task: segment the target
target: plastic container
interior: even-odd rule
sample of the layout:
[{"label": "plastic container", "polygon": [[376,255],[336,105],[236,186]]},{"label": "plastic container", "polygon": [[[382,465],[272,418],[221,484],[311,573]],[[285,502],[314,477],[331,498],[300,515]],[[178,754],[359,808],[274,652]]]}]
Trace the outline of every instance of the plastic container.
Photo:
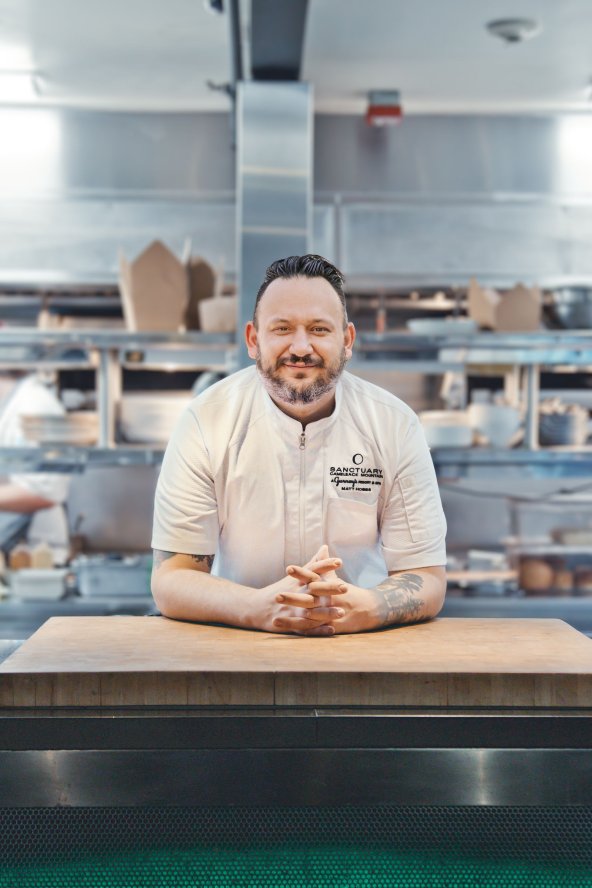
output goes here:
[{"label": "plastic container", "polygon": [[429,447],[470,447],[473,439],[473,433],[469,423],[468,417],[465,411],[422,411],[419,416],[426,438]]},{"label": "plastic container", "polygon": [[19,570],[12,571],[10,575],[10,590],[13,597],[28,600],[58,600],[65,595],[65,578],[68,572],[68,568],[24,568]]},{"label": "plastic container", "polygon": [[150,596],[150,572],[152,560],[151,555],[141,555],[114,557],[100,555],[94,556],[79,556],[72,564],[72,569],[76,575],[78,590],[81,596],[101,598]]}]

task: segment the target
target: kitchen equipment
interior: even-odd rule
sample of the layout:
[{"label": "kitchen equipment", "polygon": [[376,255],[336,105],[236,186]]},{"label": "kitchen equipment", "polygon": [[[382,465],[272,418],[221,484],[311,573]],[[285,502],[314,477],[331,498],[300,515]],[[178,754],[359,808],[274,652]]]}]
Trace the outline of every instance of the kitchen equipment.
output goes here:
[{"label": "kitchen equipment", "polygon": [[584,286],[573,286],[556,289],[546,294],[545,299],[545,312],[553,323],[560,327],[568,329],[581,329],[592,328],[592,287]]},{"label": "kitchen equipment", "polygon": [[429,447],[471,447],[473,434],[466,411],[443,411],[421,411],[419,416],[426,438]]},{"label": "kitchen equipment", "polygon": [[473,429],[480,433],[492,447],[508,447],[521,424],[521,415],[518,408],[504,404],[470,403],[468,410],[469,421]]},{"label": "kitchen equipment", "polygon": [[121,597],[150,596],[150,574],[153,557],[149,554],[138,554],[129,556],[111,555],[94,555],[90,556],[80,555],[70,565],[77,579],[77,588],[82,597]]}]

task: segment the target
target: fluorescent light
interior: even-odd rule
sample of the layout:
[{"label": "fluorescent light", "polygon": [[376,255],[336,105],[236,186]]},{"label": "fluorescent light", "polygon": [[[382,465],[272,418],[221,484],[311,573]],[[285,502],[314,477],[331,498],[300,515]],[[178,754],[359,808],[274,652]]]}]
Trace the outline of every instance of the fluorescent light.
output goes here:
[{"label": "fluorescent light", "polygon": [[31,71],[21,71],[0,69],[0,102],[12,104],[24,103],[35,101],[39,98],[38,80],[36,74]]},{"label": "fluorescent light", "polygon": [[4,45],[0,43],[0,72],[10,72],[8,73],[20,72],[31,73],[34,66],[32,60],[31,55],[28,49],[22,46],[14,45]]},{"label": "fluorescent light", "polygon": [[53,110],[34,108],[7,108],[0,108],[0,129],[3,134],[0,144],[0,187],[3,195],[14,193],[20,194],[32,192],[37,193],[44,190],[53,188],[59,179],[61,148],[61,135],[59,117]]}]

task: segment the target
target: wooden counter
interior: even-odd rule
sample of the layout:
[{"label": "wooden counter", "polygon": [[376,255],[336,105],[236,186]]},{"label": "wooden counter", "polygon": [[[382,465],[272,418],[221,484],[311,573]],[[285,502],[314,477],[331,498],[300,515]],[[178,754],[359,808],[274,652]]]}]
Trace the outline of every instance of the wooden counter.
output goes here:
[{"label": "wooden counter", "polygon": [[315,639],[177,622],[160,617],[53,617],[0,666],[0,707],[225,706],[415,706],[436,708],[457,707],[592,707],[592,641],[560,620],[492,619],[445,619],[370,633]]}]

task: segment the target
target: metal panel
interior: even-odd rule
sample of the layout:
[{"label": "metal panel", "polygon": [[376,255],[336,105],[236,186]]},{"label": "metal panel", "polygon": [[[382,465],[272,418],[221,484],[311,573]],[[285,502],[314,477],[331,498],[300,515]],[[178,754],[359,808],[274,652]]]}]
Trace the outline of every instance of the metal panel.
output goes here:
[{"label": "metal panel", "polygon": [[[383,805],[558,806],[588,805],[592,789],[592,761],[589,750],[405,749],[171,750],[141,751],[17,751],[0,753],[0,798],[9,807],[240,805],[257,800],[257,805]],[[287,774],[300,774],[300,780],[286,780]]]},{"label": "metal panel", "polygon": [[218,267],[228,271],[234,271],[234,205],[227,197],[225,201],[159,198],[157,194],[149,199],[119,198],[74,199],[64,197],[24,200],[3,200],[0,205],[0,283],[12,284],[37,282],[41,284],[97,282],[108,283],[118,281],[118,253],[121,249],[129,259],[135,258],[153,239],[162,239],[180,258],[187,238],[191,241],[193,255],[202,255]]},{"label": "metal panel", "polygon": [[[312,235],[312,95],[309,84],[247,82],[239,84],[237,108],[237,246],[239,277],[239,330],[251,319],[256,295],[266,268],[274,259],[309,252]],[[239,366],[245,366],[249,361],[243,344],[239,359]]]},{"label": "metal panel", "polygon": [[406,117],[400,127],[368,127],[360,115],[319,115],[316,122],[315,149],[315,194],[331,193],[372,195],[379,199],[394,194],[435,198],[452,194],[505,196],[515,194],[581,198],[592,195],[592,167],[589,147],[592,141],[592,117],[576,113],[556,115],[414,115]]},{"label": "metal panel", "polygon": [[346,274],[379,274],[422,278],[426,272],[448,279],[455,276],[459,283],[466,283],[471,275],[510,281],[521,279],[527,283],[579,274],[584,278],[592,278],[592,252],[585,248],[587,234],[592,228],[592,207],[568,208],[550,203],[517,201],[468,203],[452,197],[445,203],[426,203],[394,202],[380,205],[367,203],[344,204],[341,217],[342,263]]}]

